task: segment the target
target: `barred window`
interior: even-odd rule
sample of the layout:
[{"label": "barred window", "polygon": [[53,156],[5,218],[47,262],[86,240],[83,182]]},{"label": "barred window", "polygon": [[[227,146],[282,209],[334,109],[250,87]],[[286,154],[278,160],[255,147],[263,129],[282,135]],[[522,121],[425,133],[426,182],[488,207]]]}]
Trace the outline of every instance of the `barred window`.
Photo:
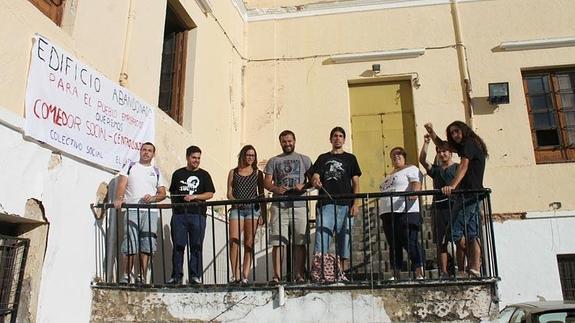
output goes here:
[{"label": "barred window", "polygon": [[575,254],[566,254],[564,255],[557,255],[557,259],[562,290],[564,300],[575,300]]}]

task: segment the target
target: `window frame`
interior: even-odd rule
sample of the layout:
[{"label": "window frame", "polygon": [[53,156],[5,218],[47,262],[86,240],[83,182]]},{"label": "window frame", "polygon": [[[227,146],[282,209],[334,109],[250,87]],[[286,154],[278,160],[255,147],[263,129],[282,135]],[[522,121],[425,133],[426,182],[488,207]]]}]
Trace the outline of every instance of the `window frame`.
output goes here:
[{"label": "window frame", "polygon": [[[571,162],[575,162],[575,145],[566,145],[569,141],[566,118],[563,110],[563,106],[561,96],[561,91],[559,87],[559,81],[557,76],[561,74],[575,73],[575,67],[570,68],[564,68],[527,71],[522,73],[522,78],[530,126],[532,140],[536,162],[538,164],[560,163]],[[530,99],[531,98],[528,86],[528,78],[535,76],[548,76],[548,81],[549,91],[553,113],[557,124],[555,129],[558,133],[559,144],[551,146],[539,146],[537,139],[537,130],[535,126],[534,114]],[[572,87],[575,91],[575,86]]]},{"label": "window frame", "polygon": [[[167,82],[160,75],[160,90],[158,96],[158,105],[160,109],[166,113],[179,124],[183,124],[185,86],[186,74],[186,66],[188,55],[187,50],[188,46],[189,30],[195,28],[196,26],[191,19],[185,10],[178,1],[172,0],[167,1],[166,16],[170,11],[174,17],[172,24],[176,24],[179,30],[174,31],[175,37],[175,41],[173,59],[173,63],[171,69],[171,82],[170,87],[169,106],[163,106],[164,93],[162,89],[163,82]],[[165,72],[163,68],[165,56],[163,49],[162,54],[162,67],[161,74]],[[164,35],[164,43],[166,40],[166,35]],[[166,22],[165,29],[168,26]]]},{"label": "window frame", "polygon": [[65,4],[66,0],[27,0],[32,4],[40,11],[46,16],[53,21],[56,25],[61,26]]}]

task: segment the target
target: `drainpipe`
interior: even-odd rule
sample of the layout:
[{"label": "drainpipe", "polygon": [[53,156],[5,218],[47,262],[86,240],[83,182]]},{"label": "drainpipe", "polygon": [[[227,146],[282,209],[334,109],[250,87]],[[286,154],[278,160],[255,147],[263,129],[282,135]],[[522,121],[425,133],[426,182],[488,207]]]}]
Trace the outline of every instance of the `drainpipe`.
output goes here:
[{"label": "drainpipe", "polygon": [[461,26],[459,18],[458,0],[451,0],[451,9],[454,28],[459,69],[463,90],[463,99],[466,123],[473,129],[473,113],[471,97],[472,87],[469,75],[469,71],[463,39],[461,30]]},{"label": "drainpipe", "polygon": [[119,79],[119,84],[124,87],[127,87],[128,83],[128,75],[127,71],[128,67],[128,61],[130,45],[130,41],[131,37],[133,21],[135,16],[135,0],[130,0],[129,3],[128,19],[127,22],[125,38],[123,54],[122,63]]}]

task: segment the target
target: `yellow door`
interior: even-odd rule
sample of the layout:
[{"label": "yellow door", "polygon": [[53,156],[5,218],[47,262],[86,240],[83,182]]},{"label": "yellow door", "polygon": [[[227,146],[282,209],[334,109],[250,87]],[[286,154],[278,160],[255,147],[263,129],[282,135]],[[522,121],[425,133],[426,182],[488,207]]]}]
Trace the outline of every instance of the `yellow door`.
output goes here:
[{"label": "yellow door", "polygon": [[404,147],[408,155],[407,162],[411,164],[417,165],[417,151],[415,133],[415,125],[410,81],[398,81],[396,82],[388,82],[365,84],[354,84],[349,86],[351,116],[353,153],[357,156],[362,172],[360,179],[360,187],[362,192],[378,192],[380,183],[385,176],[391,172],[392,167],[389,155],[390,150],[397,146]]}]

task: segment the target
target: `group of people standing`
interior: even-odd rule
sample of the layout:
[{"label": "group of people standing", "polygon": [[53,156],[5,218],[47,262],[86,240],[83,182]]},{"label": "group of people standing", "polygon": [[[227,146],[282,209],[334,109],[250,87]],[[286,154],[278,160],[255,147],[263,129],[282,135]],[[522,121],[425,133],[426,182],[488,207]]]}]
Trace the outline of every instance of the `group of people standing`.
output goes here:
[{"label": "group of people standing", "polygon": [[[227,182],[227,197],[232,205],[228,213],[231,274],[230,282],[247,283],[254,255],[254,239],[258,226],[268,223],[270,230],[269,241],[272,247],[273,283],[279,283],[282,278],[282,265],[286,247],[291,244],[293,253],[293,276],[296,283],[305,281],[305,263],[309,232],[309,211],[306,201],[288,200],[272,203],[267,217],[268,207],[263,203],[238,203],[233,201],[264,197],[264,189],[276,196],[300,196],[315,188],[320,196],[317,205],[316,230],[312,271],[325,270],[332,265],[336,268],[336,280],[347,280],[344,273],[345,263],[351,256],[350,236],[354,217],[360,214],[360,199],[332,197],[360,193],[359,182],[361,171],[356,156],[343,150],[347,134],[342,127],[334,127],[329,134],[331,149],[318,157],[314,164],[308,156],[295,152],[296,135],[288,129],[278,134],[282,153],[269,159],[262,173],[259,169],[256,149],[250,145],[244,146],[239,153],[237,166],[229,171]],[[447,275],[447,241],[457,242],[457,259],[459,268],[464,269],[466,260],[469,275],[478,276],[480,260],[479,233],[479,203],[470,197],[452,205],[450,196],[453,189],[481,189],[487,151],[484,143],[465,123],[456,121],[447,127],[447,141],[440,140],[430,123],[425,125],[427,131],[420,157],[421,163],[443,194],[434,198],[436,238],[439,246],[438,257],[442,274]],[[202,248],[206,224],[206,206],[201,203],[212,198],[215,190],[210,174],[200,167],[201,149],[191,145],[186,151],[186,165],[173,173],[169,189],[173,210],[171,222],[171,236],[173,244],[172,274],[168,284],[183,284],[183,252],[188,248],[189,284],[200,284],[203,270]],[[384,197],[379,200],[378,208],[386,238],[389,244],[390,262],[394,273],[392,278],[399,278],[402,262],[403,249],[407,250],[416,278],[423,278],[423,255],[417,239],[421,224],[418,196],[405,197]],[[126,165],[120,173],[114,205],[119,209],[124,203],[133,204],[157,203],[166,198],[166,189],[160,172],[151,162],[155,152],[154,144],[146,143],[141,146],[139,162]],[[156,248],[157,210],[129,208],[122,250],[124,257],[120,282],[145,282],[145,277],[131,274],[136,253],[140,256],[140,273],[146,273],[148,261]],[[406,152],[401,146],[391,149],[390,155],[394,169],[381,185],[382,192],[421,190],[422,175],[416,166],[406,164]],[[426,161],[427,148],[431,140],[435,142],[439,164]],[[329,254],[331,240],[335,237],[335,264],[331,264],[324,257]],[[461,164],[455,164],[451,159],[451,151],[457,152],[461,158]],[[242,260],[240,246],[242,236],[244,249]]]}]

